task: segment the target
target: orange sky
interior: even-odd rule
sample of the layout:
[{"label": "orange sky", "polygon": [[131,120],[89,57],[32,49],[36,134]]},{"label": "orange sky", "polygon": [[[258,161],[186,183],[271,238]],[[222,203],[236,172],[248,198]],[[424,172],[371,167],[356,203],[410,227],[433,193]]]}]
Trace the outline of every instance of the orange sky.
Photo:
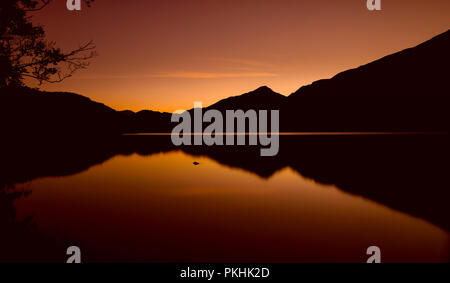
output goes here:
[{"label": "orange sky", "polygon": [[62,83],[44,85],[45,90],[70,91],[85,95],[119,110],[128,109],[134,110],[149,109],[167,111],[193,108],[193,101],[202,101],[205,106],[226,97],[243,93],[266,84],[277,92],[288,95],[303,85],[322,78],[327,78],[341,71],[361,65],[386,55],[420,43],[450,28],[450,0],[382,0],[382,11],[371,12],[366,9],[366,0],[175,0],[96,0],[92,8],[83,7],[81,12],[68,11],[65,7],[65,0],[56,0],[48,8],[35,14],[35,21],[44,24],[49,39],[54,40],[65,49],[73,48],[91,39],[96,42],[98,55],[88,69],[80,71]]}]

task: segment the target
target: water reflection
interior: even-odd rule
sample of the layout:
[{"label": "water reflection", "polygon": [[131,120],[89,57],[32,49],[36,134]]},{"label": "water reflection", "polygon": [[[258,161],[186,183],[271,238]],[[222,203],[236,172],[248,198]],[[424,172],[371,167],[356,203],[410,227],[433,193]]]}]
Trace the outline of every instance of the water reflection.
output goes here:
[{"label": "water reflection", "polygon": [[[13,150],[9,150],[10,166],[3,168],[2,184],[16,184],[16,190],[32,191],[31,195],[13,199],[2,196],[16,214],[1,222],[27,227],[38,227],[42,239],[53,239],[46,248],[55,251],[55,257],[47,260],[59,260],[57,254],[65,255],[64,246],[76,244],[82,247],[86,261],[365,261],[365,249],[370,245],[378,245],[382,248],[384,261],[448,261],[448,209],[445,203],[448,185],[444,172],[443,161],[448,159],[448,153],[444,146],[448,140],[443,137],[283,137],[280,144],[280,154],[274,158],[259,157],[259,148],[224,147],[220,148],[200,147],[172,148],[166,137],[122,137],[113,141],[93,143],[80,140],[69,144],[60,142],[40,145],[38,150],[30,148],[27,155],[22,149],[22,161]],[[12,253],[21,243],[11,231],[8,246]],[[24,241],[37,239],[36,233],[19,233]],[[37,260],[24,253],[16,260]],[[22,222],[33,215],[33,221]]]}]

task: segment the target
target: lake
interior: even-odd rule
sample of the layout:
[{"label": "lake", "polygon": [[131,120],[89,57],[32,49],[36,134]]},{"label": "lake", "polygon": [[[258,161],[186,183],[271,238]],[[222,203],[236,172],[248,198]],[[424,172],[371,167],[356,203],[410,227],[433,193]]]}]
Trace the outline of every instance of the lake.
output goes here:
[{"label": "lake", "polygon": [[[70,150],[51,147],[33,158],[36,164],[25,170],[29,175],[14,184],[14,192],[23,194],[13,200],[15,230],[10,249],[18,261],[40,260],[39,253],[49,253],[42,260],[64,260],[66,247],[73,245],[81,247],[83,262],[355,262],[367,261],[366,249],[373,245],[381,247],[382,262],[449,262],[449,242],[447,206],[441,204],[445,191],[438,197],[435,193],[447,188],[436,188],[436,184],[445,185],[443,173],[437,171],[439,161],[429,150],[438,150],[427,146],[424,154],[417,146],[445,144],[447,138],[425,137],[418,138],[366,137],[298,137],[281,140],[279,157],[266,159],[257,155],[259,148],[175,148],[166,145],[167,140],[155,142],[158,137],[122,137],[120,141],[95,146],[79,143]],[[22,244],[16,241],[31,238],[34,245],[40,245],[42,250],[33,251],[33,257],[27,257],[26,252],[12,249]],[[428,201],[424,194],[434,194],[432,201]],[[423,187],[424,183],[434,188],[429,190]],[[427,202],[426,206],[420,207],[420,201]],[[431,166],[429,158],[433,158],[435,166]],[[414,162],[422,164],[419,169]],[[24,157],[31,161],[30,155]],[[416,174],[417,169],[423,176]]]}]

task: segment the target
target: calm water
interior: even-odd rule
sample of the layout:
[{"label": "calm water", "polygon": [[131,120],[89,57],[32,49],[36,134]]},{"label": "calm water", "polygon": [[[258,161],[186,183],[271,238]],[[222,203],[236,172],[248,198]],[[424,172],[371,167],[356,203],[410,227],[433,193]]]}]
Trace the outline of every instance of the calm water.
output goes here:
[{"label": "calm water", "polygon": [[[180,150],[169,150],[151,154],[134,153],[116,154],[77,173],[58,177],[42,177],[16,185],[16,190],[32,192],[14,201],[18,221],[32,217],[35,229],[48,238],[60,243],[77,245],[81,248],[83,261],[193,261],[320,262],[339,261],[366,262],[366,248],[374,244],[381,248],[383,261],[449,261],[449,234],[445,229],[417,215],[412,215],[387,206],[358,194],[346,192],[331,182],[319,182],[313,178],[306,178],[293,166],[278,166],[269,174],[219,161],[207,154],[191,153]],[[235,163],[246,163],[246,156]],[[390,179],[380,180],[388,185]],[[193,165],[193,161],[200,162],[198,166]],[[374,176],[381,175],[371,170]]]}]

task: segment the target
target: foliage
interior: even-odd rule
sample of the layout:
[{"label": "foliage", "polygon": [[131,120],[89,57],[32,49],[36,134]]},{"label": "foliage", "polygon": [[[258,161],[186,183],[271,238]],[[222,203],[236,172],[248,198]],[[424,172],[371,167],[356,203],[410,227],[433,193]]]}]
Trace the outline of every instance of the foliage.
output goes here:
[{"label": "foliage", "polygon": [[[0,87],[19,85],[23,85],[23,81],[26,77],[35,79],[41,84],[45,82],[53,83],[60,82],[66,78],[70,77],[75,71],[86,68],[89,64],[89,60],[96,56],[94,43],[90,41],[69,52],[65,52],[56,46],[56,43],[52,41],[47,41],[43,27],[32,22],[32,14],[40,11],[50,4],[52,0],[2,0],[0,3]],[[85,0],[89,7],[93,0]]]}]

